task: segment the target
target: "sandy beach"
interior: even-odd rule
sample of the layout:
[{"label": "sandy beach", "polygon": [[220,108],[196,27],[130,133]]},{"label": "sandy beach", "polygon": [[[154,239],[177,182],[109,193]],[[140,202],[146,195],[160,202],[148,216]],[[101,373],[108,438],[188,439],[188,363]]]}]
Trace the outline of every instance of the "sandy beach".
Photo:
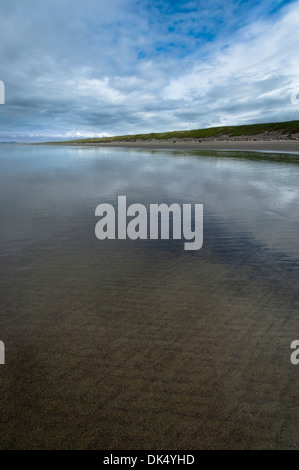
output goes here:
[{"label": "sandy beach", "polygon": [[97,470],[104,465],[123,465],[137,470],[151,464],[201,464],[202,450],[299,450],[299,74],[297,60],[299,37],[299,0],[277,1],[143,1],[131,0],[101,1],[1,0],[0,5],[0,275],[0,451],[46,450],[85,451],[83,464]]},{"label": "sandy beach", "polygon": [[[298,283],[299,223],[296,210],[298,203],[298,155],[237,152],[155,151],[151,149],[8,145],[3,148],[0,163],[0,216],[3,228],[0,239],[0,334],[5,346],[6,363],[1,370],[0,393],[1,397],[0,448],[4,450],[25,449],[194,450],[201,449],[298,449],[298,367],[290,362],[291,342],[297,339],[299,298]],[[143,203],[204,203],[204,245],[199,251],[185,251],[180,240],[98,240],[95,235],[95,207],[103,201],[113,204],[118,193]]]},{"label": "sandy beach", "polygon": [[122,147],[133,148],[166,149],[202,150],[222,150],[245,151],[291,153],[299,153],[299,140],[275,140],[271,141],[259,140],[203,140],[175,139],[177,140],[153,140],[129,142],[121,141],[97,143],[54,143],[49,145],[71,145],[94,146]]}]

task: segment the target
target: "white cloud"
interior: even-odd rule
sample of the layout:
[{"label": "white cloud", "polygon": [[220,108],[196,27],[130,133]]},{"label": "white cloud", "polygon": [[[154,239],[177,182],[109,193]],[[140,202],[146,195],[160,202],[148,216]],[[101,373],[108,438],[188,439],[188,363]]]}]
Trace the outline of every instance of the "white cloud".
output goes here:
[{"label": "white cloud", "polygon": [[[242,31],[236,36],[231,38],[231,43],[224,52],[219,50],[209,59],[210,63],[196,64],[191,71],[171,80],[164,90],[164,99],[187,101],[191,107],[201,105],[210,113],[226,113],[226,122],[237,124],[246,114],[246,107],[251,106],[251,119],[258,120],[266,118],[263,108],[267,107],[269,120],[273,119],[280,120],[280,116],[277,112],[277,103],[281,105],[281,111],[286,114],[290,110],[290,118],[294,109],[290,101],[290,94],[295,82],[299,77],[299,63],[297,52],[299,41],[299,4],[298,2],[287,9],[287,13],[274,24],[265,21],[254,24]],[[199,124],[204,125],[202,118]],[[234,105],[236,110],[230,110]]]},{"label": "white cloud", "polygon": [[[291,94],[299,78],[298,46],[299,42],[299,1],[293,2],[274,15],[267,16],[263,10],[250,9],[242,18],[234,15],[233,0],[228,3],[225,11],[220,1],[215,0],[206,7],[197,11],[199,3],[195,1],[183,4],[188,13],[179,11],[167,16],[163,10],[150,12],[153,3],[139,3],[134,0],[118,0],[109,4],[90,0],[86,9],[85,2],[65,0],[48,2],[30,1],[30,11],[15,0],[3,0],[0,21],[0,55],[2,79],[6,85],[6,106],[0,117],[2,135],[76,136],[96,136],[204,127],[215,125],[298,119],[299,107],[291,103]],[[212,41],[194,39],[195,32],[210,29],[215,35],[218,18],[224,18],[222,29]],[[273,2],[264,1],[264,6],[270,6]]]}]

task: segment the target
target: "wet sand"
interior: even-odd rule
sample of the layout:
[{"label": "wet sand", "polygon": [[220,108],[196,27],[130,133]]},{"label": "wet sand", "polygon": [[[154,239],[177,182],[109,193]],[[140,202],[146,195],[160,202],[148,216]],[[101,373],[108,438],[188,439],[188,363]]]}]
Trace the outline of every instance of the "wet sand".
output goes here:
[{"label": "wet sand", "polygon": [[[175,142],[171,141],[161,141],[155,140],[147,141],[125,142],[99,143],[62,144],[64,145],[80,145],[84,146],[117,147],[137,148],[160,149],[174,149],[189,150],[216,150],[253,151],[257,152],[264,151],[268,152],[299,153],[299,140],[275,140],[271,141],[257,140],[230,140],[212,140],[192,141],[185,139],[177,139]],[[53,146],[57,144],[49,144]]]},{"label": "wet sand", "polygon": [[[296,222],[298,166],[293,164],[257,161],[210,159],[207,167],[203,165],[206,157],[184,158],[144,155],[134,151],[37,147],[21,146],[15,150],[21,153],[15,164],[19,173],[5,174],[6,165],[2,163],[2,202],[1,208],[2,236],[0,272],[0,332],[6,348],[6,364],[0,368],[0,449],[295,449],[299,448],[298,367],[290,363],[290,343],[297,338],[299,301],[298,282],[298,266],[289,252],[273,254],[270,246],[263,243],[275,232],[286,244],[298,234],[297,225],[292,225],[292,213]],[[175,196],[198,197],[202,191],[211,203],[213,194],[221,207],[229,196],[238,197],[250,216],[255,207],[246,204],[253,198],[257,199],[258,218],[254,218],[254,237],[250,237],[245,229],[236,237],[232,236],[233,218],[227,226],[224,212],[222,217],[213,216],[212,205],[206,204],[204,246],[197,252],[185,252],[178,241],[107,240],[101,244],[94,236],[94,208],[118,181],[127,183],[127,193],[136,201],[144,202],[140,197],[170,202],[162,197],[173,183]],[[281,194],[288,196],[293,205],[279,206]],[[269,223],[273,218],[281,220],[281,232]],[[84,158],[66,163],[68,153]],[[241,221],[239,210],[232,210],[237,226]],[[7,155],[7,162],[12,165],[14,155]]]},{"label": "wet sand", "polygon": [[11,269],[2,276],[2,286],[5,278],[6,294],[1,298],[2,324],[1,333],[6,340],[8,363],[1,372],[1,449],[259,449],[298,448],[298,408],[296,404],[297,369],[289,362],[289,344],[297,330],[296,310],[299,306],[295,285],[292,289],[284,280],[268,280],[259,267],[234,266],[219,256],[199,262],[191,255],[188,269],[182,269],[181,256],[173,257],[166,251],[145,252],[140,256],[140,246],[127,242],[127,252],[122,243],[111,243],[97,253],[91,249],[64,246],[61,252],[44,253],[37,261],[29,254],[11,262]]}]

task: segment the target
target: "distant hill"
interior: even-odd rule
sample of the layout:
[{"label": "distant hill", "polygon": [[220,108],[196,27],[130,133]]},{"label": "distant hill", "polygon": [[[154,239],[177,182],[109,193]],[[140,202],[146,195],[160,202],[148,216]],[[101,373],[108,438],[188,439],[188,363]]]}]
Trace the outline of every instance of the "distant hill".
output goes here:
[{"label": "distant hill", "polygon": [[262,140],[273,140],[281,138],[286,139],[299,139],[299,121],[290,121],[286,122],[266,123],[236,126],[214,127],[203,129],[176,131],[160,133],[154,133],[130,135],[125,135],[110,137],[80,139],[56,143],[100,143],[123,142],[131,142],[153,140],[194,139],[208,139],[227,140],[231,138],[234,140],[254,140],[253,137],[257,136]]}]

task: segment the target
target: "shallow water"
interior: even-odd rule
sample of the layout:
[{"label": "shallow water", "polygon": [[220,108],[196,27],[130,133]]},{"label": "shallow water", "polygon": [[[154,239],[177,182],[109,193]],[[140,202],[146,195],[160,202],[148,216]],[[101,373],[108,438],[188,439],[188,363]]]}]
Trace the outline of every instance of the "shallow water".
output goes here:
[{"label": "shallow water", "polygon": [[[290,363],[291,341],[298,339],[299,215],[299,157],[294,155],[245,152],[177,151],[154,151],[138,149],[0,145],[0,338],[6,346],[6,364],[0,367],[1,432],[0,448],[105,449],[297,448],[299,444],[297,387],[299,366]],[[204,208],[204,244],[200,251],[184,251],[182,240],[98,240],[95,236],[95,207],[103,201],[116,205],[117,195],[126,195],[129,203],[202,203]]]}]

